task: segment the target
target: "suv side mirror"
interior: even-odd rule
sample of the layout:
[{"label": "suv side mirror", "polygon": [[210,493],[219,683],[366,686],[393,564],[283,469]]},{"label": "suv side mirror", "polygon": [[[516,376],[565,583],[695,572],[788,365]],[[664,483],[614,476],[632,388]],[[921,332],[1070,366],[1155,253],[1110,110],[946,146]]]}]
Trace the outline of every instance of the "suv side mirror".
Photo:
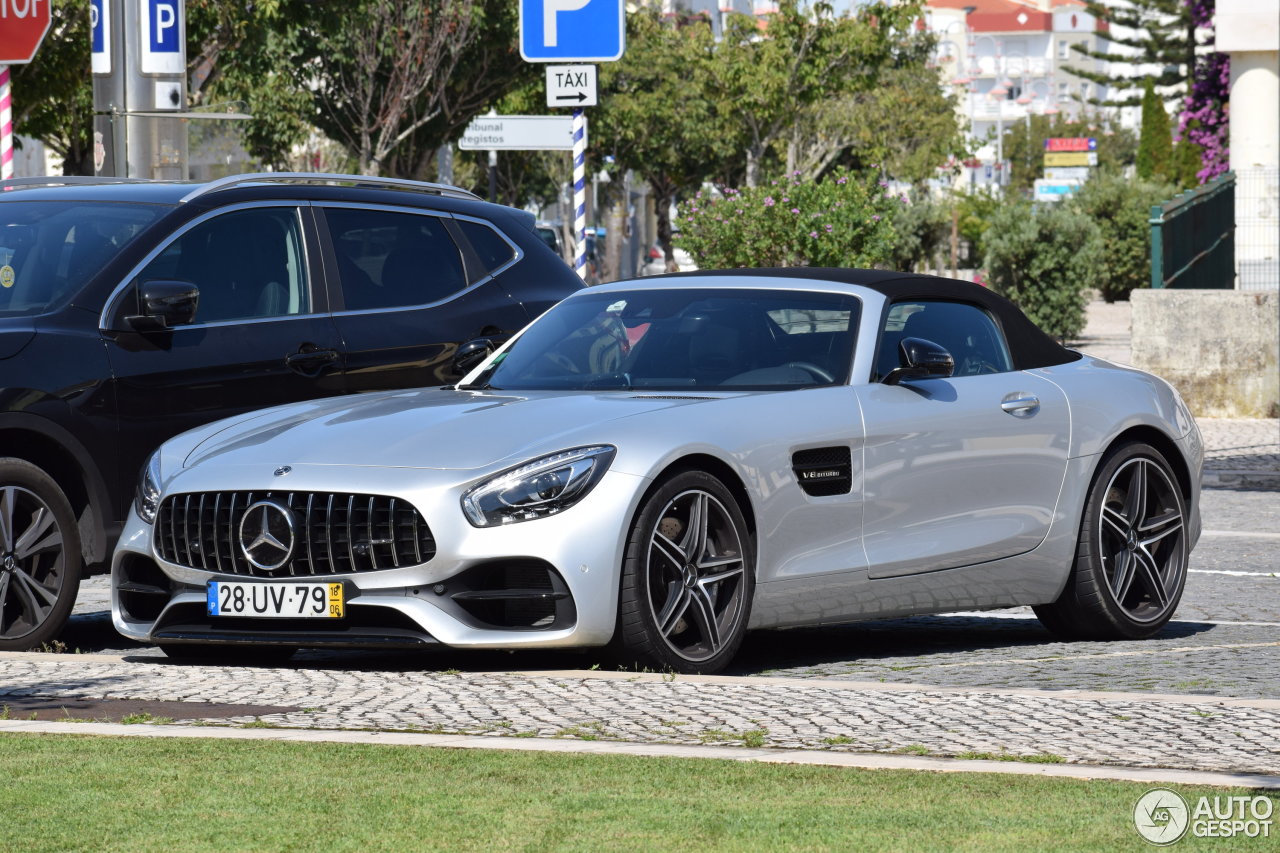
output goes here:
[{"label": "suv side mirror", "polygon": [[136,331],[161,331],[180,325],[189,324],[194,320],[199,300],[199,291],[196,285],[190,282],[175,280],[149,280],[141,283],[138,288],[141,315],[125,317],[125,321]]},{"label": "suv side mirror", "polygon": [[497,349],[494,341],[489,338],[476,338],[461,344],[454,355],[451,368],[455,375],[464,376]]},{"label": "suv side mirror", "polygon": [[949,351],[934,342],[920,338],[909,337],[901,340],[899,346],[900,366],[887,374],[883,380],[884,384],[895,385],[906,379],[945,378],[950,377],[954,370],[954,360]]}]

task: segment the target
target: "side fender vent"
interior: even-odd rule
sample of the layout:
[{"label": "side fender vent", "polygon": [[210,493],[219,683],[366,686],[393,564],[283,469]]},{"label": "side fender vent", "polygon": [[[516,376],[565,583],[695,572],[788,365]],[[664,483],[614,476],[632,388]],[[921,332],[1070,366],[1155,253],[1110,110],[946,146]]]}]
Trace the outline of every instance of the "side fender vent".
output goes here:
[{"label": "side fender vent", "polygon": [[808,449],[796,452],[793,456],[793,470],[800,486],[805,493],[811,496],[827,496],[850,493],[852,483],[851,449],[844,446]]}]

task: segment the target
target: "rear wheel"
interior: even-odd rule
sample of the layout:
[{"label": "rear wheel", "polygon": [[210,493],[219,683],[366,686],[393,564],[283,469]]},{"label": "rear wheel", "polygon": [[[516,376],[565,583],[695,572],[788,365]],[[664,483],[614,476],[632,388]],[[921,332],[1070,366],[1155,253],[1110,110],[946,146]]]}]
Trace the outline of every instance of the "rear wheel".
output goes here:
[{"label": "rear wheel", "polygon": [[1168,464],[1158,450],[1140,442],[1120,446],[1104,461],[1095,478],[1085,506],[1074,566],[1066,587],[1057,601],[1034,609],[1041,622],[1054,633],[1072,639],[1144,639],[1157,633],[1171,618],[1179,602],[1185,583],[1188,561],[1186,505]]},{"label": "rear wheel", "polygon": [[0,458],[0,650],[21,650],[37,647],[57,636],[66,624],[77,594],[82,568],[81,546],[74,514],[69,502],[57,483],[40,468],[17,458]]},{"label": "rear wheel", "polygon": [[625,658],[642,665],[684,673],[713,673],[725,668],[740,646],[746,631],[754,585],[754,547],[745,519],[733,496],[719,480],[702,471],[687,471],[676,475],[657,488],[644,502],[631,530],[623,567],[615,645]]}]

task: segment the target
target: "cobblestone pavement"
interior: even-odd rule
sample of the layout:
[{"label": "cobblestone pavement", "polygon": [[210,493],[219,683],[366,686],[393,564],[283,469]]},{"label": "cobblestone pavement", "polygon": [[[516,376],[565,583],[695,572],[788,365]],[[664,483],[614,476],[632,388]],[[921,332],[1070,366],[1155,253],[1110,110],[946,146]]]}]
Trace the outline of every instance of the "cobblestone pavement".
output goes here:
[{"label": "cobblestone pavement", "polygon": [[1127,696],[1103,697],[967,690],[891,689],[883,685],[800,683],[766,679],[694,679],[639,675],[619,677],[573,671],[561,673],[437,673],[191,666],[99,658],[9,654],[0,661],[4,677],[0,705],[6,695],[89,694],[170,701],[260,703],[298,706],[303,712],[208,720],[208,724],[250,724],[292,728],[395,730],[519,737],[555,737],[686,744],[716,744],[971,757],[1022,756],[1052,761],[1274,774],[1280,770],[1280,702],[1202,699],[1197,701]]}]

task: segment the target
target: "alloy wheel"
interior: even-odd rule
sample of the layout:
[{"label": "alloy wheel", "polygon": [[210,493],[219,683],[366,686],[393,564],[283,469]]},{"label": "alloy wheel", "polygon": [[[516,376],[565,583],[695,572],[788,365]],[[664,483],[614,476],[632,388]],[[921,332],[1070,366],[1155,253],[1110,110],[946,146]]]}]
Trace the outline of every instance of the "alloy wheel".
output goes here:
[{"label": "alloy wheel", "polygon": [[10,485],[0,488],[0,639],[18,639],[36,630],[48,620],[58,602],[64,577],[64,537],[52,508],[37,494],[22,487]]},{"label": "alloy wheel", "polygon": [[676,494],[659,515],[648,545],[646,582],[647,600],[659,637],[676,656],[695,663],[713,658],[739,634],[746,610],[744,533],[738,529],[730,513],[716,496],[698,488]]},{"label": "alloy wheel", "polygon": [[1109,593],[1124,612],[1136,622],[1147,623],[1161,619],[1175,604],[1185,576],[1187,561],[1184,511],[1175,485],[1160,465],[1145,457],[1135,457],[1116,470],[1107,486],[1098,524],[1098,548]]}]

